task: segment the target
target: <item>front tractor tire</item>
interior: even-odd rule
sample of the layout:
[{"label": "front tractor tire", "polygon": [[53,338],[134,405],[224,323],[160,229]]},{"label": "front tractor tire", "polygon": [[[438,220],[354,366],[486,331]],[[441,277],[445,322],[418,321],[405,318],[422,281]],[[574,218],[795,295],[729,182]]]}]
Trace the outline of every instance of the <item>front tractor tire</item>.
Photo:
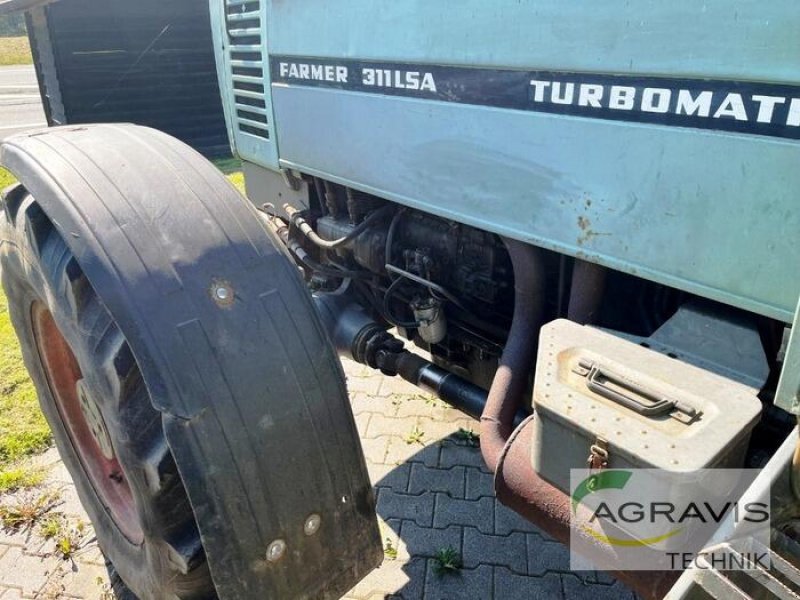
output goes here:
[{"label": "front tractor tire", "polygon": [[94,125],[57,128],[8,138],[0,147],[0,162],[21,181],[4,192],[0,228],[0,269],[12,319],[25,359],[58,448],[96,530],[98,542],[124,584],[140,599],[338,598],[381,562],[383,553],[374,512],[374,500],[338,360],[294,264],[246,199],[203,156],[163,133],[132,125]]},{"label": "front tractor tire", "polygon": [[164,435],[159,414],[152,405],[140,370],[122,331],[106,309],[59,232],[30,193],[19,184],[5,192],[2,228],[2,278],[12,321],[20,341],[25,363],[36,387],[42,409],[54,435],[55,442],[93,524],[102,549],[124,582],[141,598],[207,599],[216,597],[194,515]]}]

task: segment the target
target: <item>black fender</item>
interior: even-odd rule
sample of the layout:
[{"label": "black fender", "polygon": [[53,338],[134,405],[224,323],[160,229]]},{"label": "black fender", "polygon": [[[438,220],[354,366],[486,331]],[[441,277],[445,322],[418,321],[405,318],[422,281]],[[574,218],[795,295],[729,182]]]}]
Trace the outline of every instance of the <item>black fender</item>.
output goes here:
[{"label": "black fender", "polygon": [[[61,233],[101,299],[122,330],[140,366],[195,513],[214,582],[221,599],[339,597],[382,561],[382,548],[374,510],[374,500],[347,395],[341,365],[313,307],[311,297],[279,241],[264,226],[256,211],[208,161],[184,144],[160,132],[139,126],[106,124],[55,128],[12,137],[0,146],[0,160],[33,195]],[[310,536],[303,526],[313,514],[321,518],[319,529]]]}]

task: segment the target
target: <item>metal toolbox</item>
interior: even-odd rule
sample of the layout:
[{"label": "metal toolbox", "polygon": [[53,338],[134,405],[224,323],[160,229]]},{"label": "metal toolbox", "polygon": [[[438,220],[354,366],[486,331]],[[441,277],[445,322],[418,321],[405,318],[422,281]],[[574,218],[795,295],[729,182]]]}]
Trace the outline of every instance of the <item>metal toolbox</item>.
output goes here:
[{"label": "metal toolbox", "polygon": [[712,467],[742,467],[751,432],[759,417],[762,406],[754,389],[656,352],[603,331],[564,320],[555,320],[541,329],[534,392],[535,425],[532,461],[536,473],[560,489],[569,492],[571,468],[656,468],[685,473]]}]

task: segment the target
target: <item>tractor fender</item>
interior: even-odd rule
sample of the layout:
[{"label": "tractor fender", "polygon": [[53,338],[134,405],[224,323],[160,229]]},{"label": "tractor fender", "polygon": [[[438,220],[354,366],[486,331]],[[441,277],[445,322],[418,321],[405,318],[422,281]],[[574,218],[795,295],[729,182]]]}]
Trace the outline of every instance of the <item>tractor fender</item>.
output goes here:
[{"label": "tractor fender", "polygon": [[201,155],[168,135],[140,126],[103,124],[54,128],[11,137],[0,146],[0,160],[31,193],[54,223],[129,343],[161,420],[195,515],[219,598],[338,598],[381,562],[382,549],[375,516],[373,495],[348,399],[341,366],[302,281],[278,240],[265,228],[252,205]]}]

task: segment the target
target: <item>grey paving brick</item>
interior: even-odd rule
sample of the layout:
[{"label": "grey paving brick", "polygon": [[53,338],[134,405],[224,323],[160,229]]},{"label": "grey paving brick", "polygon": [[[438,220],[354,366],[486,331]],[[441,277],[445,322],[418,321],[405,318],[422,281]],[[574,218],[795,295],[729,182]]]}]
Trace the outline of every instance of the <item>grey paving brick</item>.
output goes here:
[{"label": "grey paving brick", "polygon": [[495,529],[494,533],[498,535],[507,535],[515,531],[536,534],[545,539],[552,539],[539,528],[519,515],[509,508],[505,506],[498,501],[495,501]]},{"label": "grey paving brick", "polygon": [[426,563],[424,559],[412,559],[408,562],[398,561],[384,561],[381,566],[373,571],[363,580],[347,593],[347,597],[351,597],[360,600],[368,600],[376,596],[382,598],[390,595],[405,600],[422,600],[423,596]]},{"label": "grey paving brick", "polygon": [[458,525],[475,527],[483,533],[492,534],[494,530],[494,499],[485,497],[477,500],[468,500],[453,498],[443,493],[437,493],[434,514],[434,527],[447,527],[451,525]]},{"label": "grey paving brick", "polygon": [[453,421],[444,421],[436,420],[430,417],[420,416],[417,420],[418,427],[425,432],[427,438],[431,440],[442,440],[446,439],[454,443],[465,443],[457,438],[456,433],[461,429],[477,431],[478,426],[474,420],[462,417],[461,419]]},{"label": "grey paving brick", "polygon": [[429,560],[425,585],[425,600],[484,600],[492,597],[492,567],[483,565],[475,569],[462,569],[458,571],[440,574],[436,571],[436,561]]},{"label": "grey paving brick", "polygon": [[98,598],[103,591],[103,584],[108,583],[108,572],[104,565],[82,564],[77,562],[66,566],[61,566],[58,573],[51,577],[51,582],[58,581],[63,588],[63,594],[85,599]]},{"label": "grey paving brick", "polygon": [[19,588],[24,595],[31,596],[36,594],[47,582],[50,575],[57,567],[60,560],[54,557],[41,557],[25,554],[20,547],[11,547],[0,559],[0,572],[3,578],[3,584],[9,587]]},{"label": "grey paving brick", "polygon": [[[411,418],[405,419],[386,416],[381,414],[373,413],[370,419],[369,426],[366,432],[366,437],[371,438],[382,436],[395,436],[399,438],[406,438],[416,426],[416,418]],[[424,437],[423,441],[428,441]]]},{"label": "grey paving brick", "polygon": [[420,389],[410,383],[407,382],[398,376],[392,377],[382,375],[379,388],[377,395],[385,397],[389,397],[395,395],[413,396],[420,395],[421,393]]},{"label": "grey paving brick", "polygon": [[389,438],[381,437],[383,438],[361,438],[362,449],[367,460],[376,463],[385,464],[389,443]]},{"label": "grey paving brick", "polygon": [[352,411],[356,415],[366,412],[373,413],[378,413],[383,412],[383,408],[382,403],[377,400],[372,396],[364,393],[351,393],[350,398],[350,402]]},{"label": "grey paving brick", "polygon": [[488,473],[489,471],[484,462],[479,448],[458,444],[449,441],[441,443],[441,450],[439,460],[439,465],[442,469],[460,465],[478,468]]},{"label": "grey paving brick", "polygon": [[546,541],[537,535],[527,535],[528,572],[530,575],[539,576],[551,571],[556,572],[569,572],[569,552],[568,548],[559,542],[551,541]]},{"label": "grey paving brick", "polygon": [[347,377],[375,377],[376,373],[373,369],[366,365],[361,364],[347,358],[343,358],[341,360],[343,369]]},{"label": "grey paving brick", "polygon": [[350,393],[362,393],[371,396],[377,396],[381,383],[381,377],[369,377],[347,376],[347,388]]},{"label": "grey paving brick", "polygon": [[503,567],[494,567],[494,599],[499,600],[554,600],[567,597],[563,593],[560,575],[555,573],[550,573],[540,577],[530,577],[517,574]]},{"label": "grey paving brick", "polygon": [[430,468],[421,463],[412,463],[408,492],[413,493],[419,493],[427,491],[438,492],[445,492],[455,498],[464,498],[466,478],[464,467],[458,466],[448,469]]},{"label": "grey paving brick", "polygon": [[414,463],[402,463],[398,465],[377,464],[367,461],[367,467],[371,481],[375,486],[392,488],[395,492],[404,493],[408,492],[409,479],[411,468]]},{"label": "grey paving brick", "polygon": [[354,419],[358,433],[361,438],[366,437],[367,430],[369,425],[369,421],[374,413],[366,412],[362,412],[356,415],[355,415]]},{"label": "grey paving brick", "polygon": [[617,581],[614,577],[607,572],[597,570],[599,571],[593,571],[587,578],[588,581],[592,583],[599,583],[605,585],[612,585]]},{"label": "grey paving brick", "polygon": [[453,526],[446,529],[438,529],[427,527],[421,527],[412,521],[402,521],[400,536],[411,557],[433,557],[440,550],[451,547],[460,552],[461,551],[462,531],[460,527]]},{"label": "grey paving brick", "polygon": [[22,590],[17,588],[5,588],[0,595],[1,600],[23,600]]},{"label": "grey paving brick", "polygon": [[409,418],[425,416],[430,416],[442,403],[430,395],[424,394],[418,393],[410,395],[395,396],[399,401],[397,405],[396,416],[403,418]]},{"label": "grey paving brick", "polygon": [[578,576],[571,574],[561,574],[563,588],[566,598],[580,600],[634,600],[635,597],[631,591],[620,582],[616,582],[612,585],[605,585],[591,584],[581,580]]},{"label": "grey paving brick", "polygon": [[482,497],[494,497],[494,479],[493,475],[481,469],[474,467],[468,467],[465,469],[466,475],[466,491],[465,495],[466,499],[476,499]]},{"label": "grey paving brick", "polygon": [[514,533],[508,536],[498,536],[483,534],[475,527],[465,527],[464,532],[463,550],[464,566],[470,568],[474,568],[481,564],[489,564],[506,567],[517,574],[527,575],[527,552],[525,534],[519,533]]},{"label": "grey paving brick", "polygon": [[412,521],[423,527],[431,527],[433,523],[433,514],[435,498],[434,493],[426,493],[417,495],[399,494],[388,488],[379,488],[377,502],[377,513],[386,520],[395,518]]},{"label": "grey paving brick", "polygon": [[383,438],[388,440],[388,448],[384,462],[388,464],[398,464],[409,461],[422,463],[430,467],[435,467],[439,466],[439,456],[440,448],[438,444],[434,443],[427,445],[421,445],[418,443],[408,443],[404,440],[400,438],[392,436],[392,437]]}]

